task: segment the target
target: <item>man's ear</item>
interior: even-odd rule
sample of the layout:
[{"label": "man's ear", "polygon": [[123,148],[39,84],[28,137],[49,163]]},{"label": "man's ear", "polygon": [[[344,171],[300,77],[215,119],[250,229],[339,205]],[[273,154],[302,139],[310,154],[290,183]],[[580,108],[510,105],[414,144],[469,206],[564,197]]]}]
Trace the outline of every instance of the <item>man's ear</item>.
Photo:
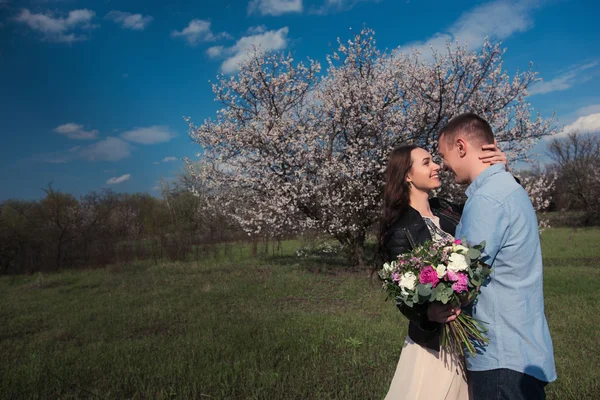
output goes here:
[{"label": "man's ear", "polygon": [[458,153],[461,158],[466,156],[467,148],[467,143],[464,139],[459,137],[459,138],[456,139],[456,146]]}]

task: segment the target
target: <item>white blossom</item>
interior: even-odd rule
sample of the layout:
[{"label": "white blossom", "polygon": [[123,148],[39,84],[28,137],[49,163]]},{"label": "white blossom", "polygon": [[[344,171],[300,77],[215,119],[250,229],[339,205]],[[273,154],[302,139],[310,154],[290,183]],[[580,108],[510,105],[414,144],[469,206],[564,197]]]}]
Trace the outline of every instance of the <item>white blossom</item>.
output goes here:
[{"label": "white blossom", "polygon": [[534,209],[538,215],[538,229],[540,234],[546,229],[550,227],[548,219],[545,215],[552,199],[552,194],[554,191],[556,179],[556,175],[546,175],[538,172],[527,176],[518,176],[521,182],[521,184],[527,192],[529,196]]}]

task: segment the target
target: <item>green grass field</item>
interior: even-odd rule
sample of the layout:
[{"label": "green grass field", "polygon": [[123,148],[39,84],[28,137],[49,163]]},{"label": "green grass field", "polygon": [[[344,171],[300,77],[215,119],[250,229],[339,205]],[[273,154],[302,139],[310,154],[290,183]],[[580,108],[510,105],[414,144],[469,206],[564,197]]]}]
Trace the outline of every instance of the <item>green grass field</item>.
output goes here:
[{"label": "green grass field", "polygon": [[[232,256],[200,263],[119,265],[103,269],[0,278],[0,399],[104,398],[285,399],[382,399],[387,391],[406,333],[407,322],[390,302],[385,302],[379,283],[369,280],[365,273],[342,272],[339,259],[299,260],[292,255],[299,242],[284,242],[284,256],[250,259],[245,251],[234,251]],[[600,393],[597,369],[600,362],[600,348],[594,341],[598,337],[600,318],[600,229],[560,229],[547,230],[542,237],[545,265],[546,312],[553,337],[559,379],[547,387],[548,399],[591,399]]]}]

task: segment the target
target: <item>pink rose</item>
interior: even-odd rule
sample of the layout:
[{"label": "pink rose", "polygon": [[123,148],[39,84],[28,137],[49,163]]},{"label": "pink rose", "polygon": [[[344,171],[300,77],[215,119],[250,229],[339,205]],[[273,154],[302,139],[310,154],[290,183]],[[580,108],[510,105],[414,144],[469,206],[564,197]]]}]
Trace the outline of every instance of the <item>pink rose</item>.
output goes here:
[{"label": "pink rose", "polygon": [[463,242],[459,239],[456,239],[454,242],[454,244],[459,245],[463,244],[461,243]]},{"label": "pink rose", "polygon": [[395,282],[399,282],[400,280],[400,274],[398,272],[394,272],[392,275],[392,280]]},{"label": "pink rose", "polygon": [[461,278],[458,276],[463,275],[459,273],[451,270],[447,270],[446,276],[446,280],[453,281],[457,281]]},{"label": "pink rose", "polygon": [[423,284],[431,283],[432,287],[436,287],[439,281],[436,270],[431,266],[424,267],[421,271],[419,278],[420,283]]},{"label": "pink rose", "polygon": [[458,273],[458,280],[452,285],[452,289],[457,293],[461,293],[467,291],[468,289],[468,279],[467,275],[462,273]]}]

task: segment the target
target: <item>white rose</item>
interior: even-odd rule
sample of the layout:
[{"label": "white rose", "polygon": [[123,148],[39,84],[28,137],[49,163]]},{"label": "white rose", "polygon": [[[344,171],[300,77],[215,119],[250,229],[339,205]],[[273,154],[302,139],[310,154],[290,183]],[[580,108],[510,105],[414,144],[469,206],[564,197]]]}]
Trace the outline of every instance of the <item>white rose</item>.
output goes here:
[{"label": "white rose", "polygon": [[436,269],[437,275],[439,279],[442,279],[446,272],[446,266],[442,264],[439,264]]},{"label": "white rose", "polygon": [[417,278],[415,274],[412,272],[405,272],[402,276],[399,283],[399,286],[404,289],[409,290],[414,290],[416,286],[417,282]]},{"label": "white rose", "polygon": [[389,274],[393,271],[396,266],[396,262],[394,261],[390,262],[392,263],[384,263],[383,268],[384,272],[388,274]]},{"label": "white rose", "polygon": [[463,271],[467,270],[469,265],[469,261],[465,255],[460,254],[456,253],[452,253],[449,257],[448,270],[450,270],[454,272]]}]

